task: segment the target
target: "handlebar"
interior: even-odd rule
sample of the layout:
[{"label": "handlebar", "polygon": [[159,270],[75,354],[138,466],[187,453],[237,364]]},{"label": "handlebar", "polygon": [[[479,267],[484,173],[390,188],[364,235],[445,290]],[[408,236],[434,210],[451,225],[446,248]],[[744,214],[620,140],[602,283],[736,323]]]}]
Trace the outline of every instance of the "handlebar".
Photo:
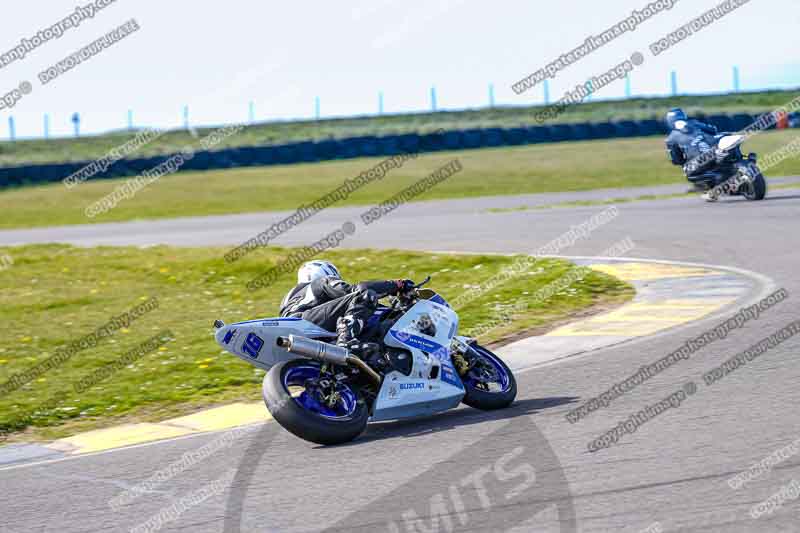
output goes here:
[{"label": "handlebar", "polygon": [[412,288],[417,289],[418,289],[422,287],[427,284],[431,280],[431,276],[429,274],[423,281],[417,284]]},{"label": "handlebar", "polygon": [[417,290],[425,285],[430,282],[432,276],[428,275],[424,280],[416,284],[409,290],[403,293],[398,294],[393,301],[392,307],[396,309],[399,304],[401,306],[412,303],[417,295]]}]

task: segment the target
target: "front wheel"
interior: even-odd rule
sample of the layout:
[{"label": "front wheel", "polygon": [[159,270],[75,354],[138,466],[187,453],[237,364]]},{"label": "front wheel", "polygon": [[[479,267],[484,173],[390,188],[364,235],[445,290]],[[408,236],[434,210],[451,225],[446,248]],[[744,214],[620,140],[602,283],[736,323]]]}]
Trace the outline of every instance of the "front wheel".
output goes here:
[{"label": "front wheel", "polygon": [[277,364],[268,371],[264,378],[262,389],[264,401],[270,413],[281,426],[300,438],[322,445],[334,445],[351,441],[360,435],[366,427],[369,415],[368,407],[356,391],[345,382],[337,381],[334,375],[322,371],[322,365],[314,360],[296,359]]},{"label": "front wheel", "polygon": [[462,401],[467,405],[482,410],[491,410],[505,408],[512,404],[517,394],[517,386],[513,374],[507,365],[495,354],[477,344],[472,344],[464,357],[469,365],[467,369],[461,377],[465,388],[465,395]]},{"label": "front wheel", "polygon": [[765,178],[757,166],[753,166],[751,171],[754,175],[749,182],[744,184],[740,189],[741,194],[749,201],[757,201],[762,200],[765,196],[767,187]]}]

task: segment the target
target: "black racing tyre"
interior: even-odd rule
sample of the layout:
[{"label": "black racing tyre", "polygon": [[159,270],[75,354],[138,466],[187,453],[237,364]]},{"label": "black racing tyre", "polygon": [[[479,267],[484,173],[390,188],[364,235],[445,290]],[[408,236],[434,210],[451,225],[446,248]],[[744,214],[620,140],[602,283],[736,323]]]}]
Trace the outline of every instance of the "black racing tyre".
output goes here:
[{"label": "black racing tyre", "polygon": [[360,435],[366,427],[369,416],[368,408],[357,391],[344,384],[339,384],[337,390],[340,395],[340,401],[332,408],[321,402],[318,390],[313,386],[318,379],[321,366],[318,362],[304,359],[296,359],[277,364],[268,371],[263,380],[262,393],[267,408],[277,422],[288,431],[305,440],[323,445],[332,445],[350,442]]},{"label": "black racing tyre", "polygon": [[465,395],[462,400],[465,405],[481,410],[493,410],[505,408],[512,404],[516,397],[517,391],[517,385],[513,374],[509,367],[495,354],[477,344],[472,344],[469,351],[465,356],[470,363],[477,358],[483,368],[479,367],[469,371],[461,378],[465,388]]},{"label": "black racing tyre", "polygon": [[755,166],[756,175],[750,184],[745,185],[740,189],[742,194],[749,201],[757,201],[762,200],[765,196],[767,188],[766,181],[762,173]]},{"label": "black racing tyre", "polygon": [[767,194],[767,180],[764,179],[764,176],[760,171],[753,181],[752,185],[746,186],[743,188],[742,192],[743,196],[752,202],[765,199],[764,198]]}]

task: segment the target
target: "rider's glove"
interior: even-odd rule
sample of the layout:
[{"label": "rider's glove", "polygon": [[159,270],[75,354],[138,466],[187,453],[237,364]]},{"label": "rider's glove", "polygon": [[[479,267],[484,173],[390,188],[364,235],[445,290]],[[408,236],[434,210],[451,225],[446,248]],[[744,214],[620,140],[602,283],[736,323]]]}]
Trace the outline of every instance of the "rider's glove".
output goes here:
[{"label": "rider's glove", "polygon": [[415,284],[412,280],[406,279],[399,279],[394,281],[397,285],[397,294],[404,294],[410,292],[414,288]]}]

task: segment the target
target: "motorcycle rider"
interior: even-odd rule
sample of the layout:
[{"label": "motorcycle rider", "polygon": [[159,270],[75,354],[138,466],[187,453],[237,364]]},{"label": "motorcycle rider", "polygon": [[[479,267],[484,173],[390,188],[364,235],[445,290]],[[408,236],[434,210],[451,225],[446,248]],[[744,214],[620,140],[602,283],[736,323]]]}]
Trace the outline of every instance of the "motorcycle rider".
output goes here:
[{"label": "motorcycle rider", "polygon": [[[716,127],[687,117],[686,113],[681,108],[673,108],[666,114],[665,121],[670,133],[666,140],[668,154],[673,164],[682,166],[687,178],[698,176],[716,164],[716,159],[713,154],[716,141],[714,137],[718,132]],[[707,201],[716,201],[718,197],[711,191],[706,191],[702,197]],[[703,189],[696,185],[689,192],[698,192]]]},{"label": "motorcycle rider", "polygon": [[380,298],[409,291],[414,286],[414,282],[406,279],[362,282],[352,285],[343,280],[337,268],[329,261],[315,260],[303,264],[298,272],[297,285],[287,293],[281,304],[280,317],[299,317],[309,321],[328,331],[337,331],[337,345],[348,347],[353,343],[364,330],[367,321],[375,311]]}]

